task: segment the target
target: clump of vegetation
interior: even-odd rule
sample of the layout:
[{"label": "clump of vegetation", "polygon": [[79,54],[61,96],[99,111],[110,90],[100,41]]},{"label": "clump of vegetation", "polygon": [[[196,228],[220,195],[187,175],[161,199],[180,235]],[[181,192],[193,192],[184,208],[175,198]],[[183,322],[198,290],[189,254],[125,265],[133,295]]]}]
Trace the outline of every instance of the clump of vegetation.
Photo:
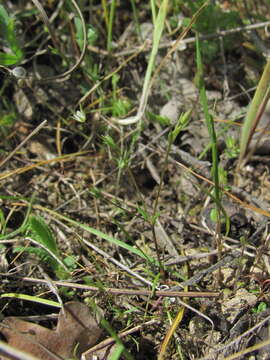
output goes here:
[{"label": "clump of vegetation", "polygon": [[[251,70],[247,58],[252,51],[260,55],[259,68],[265,55],[265,34],[261,31],[269,5],[265,0],[256,5],[252,2],[168,1],[78,1],[72,0],[61,3],[53,0],[46,2],[8,2],[0,7],[0,57],[1,83],[0,128],[3,141],[1,147],[0,271],[2,278],[0,304],[5,318],[42,314],[45,305],[66,308],[65,302],[75,298],[99,314],[105,337],[111,336],[116,345],[110,353],[113,359],[172,359],[206,358],[237,352],[236,356],[259,350],[268,342],[260,333],[243,345],[237,339],[237,350],[232,345],[236,339],[245,338],[248,333],[236,333],[236,321],[245,321],[243,315],[248,316],[250,325],[259,328],[258,316],[268,309],[266,285],[269,274],[267,255],[269,251],[266,223],[270,199],[266,180],[270,169],[262,154],[269,125],[266,116],[269,97],[269,63],[255,75],[258,90],[248,89]],[[23,305],[26,301],[34,303],[33,313]],[[0,353],[4,351],[5,344],[0,343]]]}]

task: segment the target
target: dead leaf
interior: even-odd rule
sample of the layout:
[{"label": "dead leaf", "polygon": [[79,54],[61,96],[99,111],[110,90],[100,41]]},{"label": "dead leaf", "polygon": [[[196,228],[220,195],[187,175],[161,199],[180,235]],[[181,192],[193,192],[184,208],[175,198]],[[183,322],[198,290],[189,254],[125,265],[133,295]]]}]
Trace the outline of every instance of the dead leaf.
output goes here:
[{"label": "dead leaf", "polygon": [[19,350],[21,350],[34,356],[41,360],[48,360],[65,359],[74,357],[74,351],[78,357],[91,346],[95,345],[99,338],[102,331],[94,317],[91,314],[87,305],[77,302],[67,302],[59,313],[57,326],[55,330],[51,330],[42,326],[22,320],[16,317],[6,317],[0,324],[0,331],[6,339],[9,345]]}]

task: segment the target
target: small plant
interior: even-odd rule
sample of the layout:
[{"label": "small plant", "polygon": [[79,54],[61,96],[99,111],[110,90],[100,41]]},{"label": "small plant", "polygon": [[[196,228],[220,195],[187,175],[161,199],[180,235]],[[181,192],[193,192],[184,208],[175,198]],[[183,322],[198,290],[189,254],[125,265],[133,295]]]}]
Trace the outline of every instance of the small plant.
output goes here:
[{"label": "small plant", "polygon": [[[79,17],[75,17],[76,36],[76,40],[81,49],[83,48],[84,39],[83,34],[83,30],[82,23]],[[86,26],[87,34],[87,43],[92,46],[94,45],[98,38],[98,34],[96,29],[89,24]]]},{"label": "small plant", "polygon": [[256,314],[260,313],[264,311],[268,308],[268,306],[266,302],[259,302],[258,305],[251,310],[253,312],[251,313],[256,313]]},{"label": "small plant", "polygon": [[226,146],[225,152],[229,159],[230,158],[234,158],[238,157],[240,151],[239,146],[239,145],[236,139],[229,135],[225,140]]},{"label": "small plant", "polygon": [[41,247],[35,247],[31,246],[27,247],[16,247],[13,252],[27,252],[35,255],[40,258],[40,260],[48,265],[55,273],[58,278],[64,278],[69,275],[69,271],[74,270],[74,266],[76,268],[75,260],[72,256],[67,256],[62,262],[60,252],[57,246],[56,240],[51,230],[42,217],[31,215],[26,226],[26,234],[29,239],[34,243]]},{"label": "small plant", "polygon": [[78,122],[83,123],[86,121],[86,114],[82,108],[82,106],[80,106],[80,110],[77,110],[75,114],[71,117]]},{"label": "small plant", "polygon": [[131,109],[132,105],[128,98],[121,95],[121,90],[118,89],[118,85],[120,78],[119,74],[114,74],[112,77],[111,81],[112,85],[112,95],[111,97],[106,105],[106,109],[105,113],[108,113],[114,117],[121,117],[126,116]]}]

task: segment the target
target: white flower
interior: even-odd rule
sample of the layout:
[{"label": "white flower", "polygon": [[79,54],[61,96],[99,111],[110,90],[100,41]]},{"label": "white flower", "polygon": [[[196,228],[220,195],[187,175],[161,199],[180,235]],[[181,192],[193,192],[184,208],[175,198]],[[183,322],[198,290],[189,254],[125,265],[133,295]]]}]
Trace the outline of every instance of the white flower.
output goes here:
[{"label": "white flower", "polygon": [[75,114],[71,117],[74,119],[79,122],[84,123],[86,120],[86,116],[85,112],[81,109],[82,110],[77,110]]}]

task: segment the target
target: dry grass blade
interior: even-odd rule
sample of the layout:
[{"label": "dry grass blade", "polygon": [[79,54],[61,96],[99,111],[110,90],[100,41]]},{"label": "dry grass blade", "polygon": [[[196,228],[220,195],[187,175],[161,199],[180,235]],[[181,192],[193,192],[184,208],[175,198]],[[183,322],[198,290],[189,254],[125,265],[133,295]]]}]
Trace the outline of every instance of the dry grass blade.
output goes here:
[{"label": "dry grass blade", "polygon": [[184,315],[184,310],[186,309],[182,306],[176,316],[163,341],[161,346],[160,353],[159,352],[158,360],[162,360],[164,359],[167,347],[172,336],[175,332],[177,328],[182,320]]},{"label": "dry grass blade", "polygon": [[80,156],[88,152],[86,151],[82,151],[84,152],[80,152],[71,154],[63,155],[59,157],[47,160],[38,161],[37,163],[25,166],[21,168],[18,168],[14,170],[5,172],[1,174],[0,172],[0,181],[12,176],[21,174],[31,170],[39,166],[45,165],[47,164],[51,164],[63,161],[70,161],[75,157]]},{"label": "dry grass blade", "polygon": [[[96,354],[94,355],[100,354],[98,353],[102,351],[102,349],[107,348],[113,344],[115,343],[115,339],[113,337],[109,337],[111,338],[106,339],[93,347],[87,351],[82,355],[82,360],[87,359],[89,359],[90,354]],[[123,338],[134,333],[139,331],[144,328],[155,324],[159,321],[154,319],[147,322],[143,323],[128,330],[122,332],[118,334],[118,337],[122,339]]]}]

